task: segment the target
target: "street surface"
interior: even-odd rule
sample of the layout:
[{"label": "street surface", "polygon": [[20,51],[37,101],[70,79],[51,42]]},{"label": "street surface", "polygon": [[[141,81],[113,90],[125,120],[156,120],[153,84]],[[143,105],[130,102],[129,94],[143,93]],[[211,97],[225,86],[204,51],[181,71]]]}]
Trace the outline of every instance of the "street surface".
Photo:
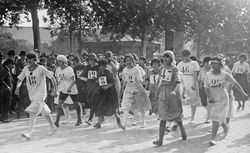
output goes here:
[{"label": "street surface", "polygon": [[[51,136],[46,134],[49,130],[49,126],[47,122],[44,118],[39,117],[32,136],[29,142],[21,137],[21,132],[24,132],[27,128],[27,119],[15,120],[8,124],[0,123],[0,153],[167,153],[165,152],[174,153],[250,153],[250,101],[247,101],[245,111],[237,112],[231,122],[229,133],[226,139],[219,141],[215,146],[209,147],[208,142],[212,134],[207,131],[210,130],[211,124],[204,124],[205,118],[205,110],[202,106],[197,109],[196,119],[194,124],[188,124],[190,117],[190,109],[188,106],[184,106],[184,126],[186,130],[188,138],[185,142],[181,138],[179,128],[176,132],[172,131],[167,135],[165,135],[163,147],[155,147],[151,142],[157,138],[158,138],[158,128],[159,122],[155,115],[149,116],[146,117],[147,126],[143,129],[138,126],[128,126],[127,131],[123,131],[116,126],[115,117],[106,117],[101,129],[96,129],[85,124],[79,127],[74,127],[76,117],[75,116],[75,111],[71,111],[73,118],[70,124],[60,126],[57,132]],[[84,116],[82,120],[86,120],[86,116]],[[234,103],[236,108],[237,102]],[[222,129],[218,131],[221,133]],[[62,122],[64,119],[62,116]],[[132,121],[133,118],[129,119]]]}]

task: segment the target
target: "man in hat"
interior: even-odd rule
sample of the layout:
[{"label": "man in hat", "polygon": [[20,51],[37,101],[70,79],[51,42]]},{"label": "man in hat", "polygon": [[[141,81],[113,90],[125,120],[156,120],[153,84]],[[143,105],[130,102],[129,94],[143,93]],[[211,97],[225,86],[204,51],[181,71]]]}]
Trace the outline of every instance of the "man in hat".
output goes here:
[{"label": "man in hat", "polygon": [[9,118],[8,117],[8,111],[10,106],[12,94],[13,86],[12,78],[10,70],[14,67],[14,61],[11,59],[7,59],[3,64],[1,68],[0,69],[0,105],[1,119],[0,117],[1,122],[6,123],[10,122]]}]

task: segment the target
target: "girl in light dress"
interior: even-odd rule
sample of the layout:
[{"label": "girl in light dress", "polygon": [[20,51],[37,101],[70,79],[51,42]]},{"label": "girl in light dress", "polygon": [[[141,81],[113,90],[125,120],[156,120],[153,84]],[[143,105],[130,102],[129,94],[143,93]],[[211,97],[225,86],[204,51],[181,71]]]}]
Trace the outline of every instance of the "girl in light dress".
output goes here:
[{"label": "girl in light dress", "polygon": [[57,70],[56,68],[55,74],[58,84],[58,88],[60,92],[59,95],[58,102],[57,115],[55,123],[56,126],[59,127],[60,117],[63,113],[63,108],[65,104],[64,103],[67,98],[67,97],[71,97],[72,100],[76,109],[77,117],[77,121],[75,125],[76,126],[78,126],[82,124],[81,117],[81,112],[80,107],[78,103],[78,92],[77,87],[75,83],[75,75],[73,70],[72,67],[68,66],[68,62],[67,58],[63,55],[58,55],[57,57],[58,65]]},{"label": "girl in light dress", "polygon": [[30,118],[29,119],[29,127],[27,132],[26,133],[22,133],[22,136],[27,139],[30,139],[34,127],[36,122],[37,114],[42,113],[45,117],[50,125],[51,129],[50,133],[48,134],[52,134],[56,131],[57,127],[53,124],[53,120],[50,114],[51,112],[45,101],[47,95],[46,82],[46,78],[48,78],[52,81],[53,89],[52,95],[56,94],[56,82],[52,72],[48,70],[43,66],[37,64],[37,57],[36,53],[32,51],[27,54],[27,61],[29,65],[25,66],[22,71],[20,75],[18,77],[17,87],[15,93],[17,95],[19,95],[19,90],[22,82],[26,77],[27,83],[27,87],[31,104],[24,110],[29,113]]},{"label": "girl in light dress", "polygon": [[226,119],[229,107],[229,95],[227,89],[227,83],[229,83],[233,85],[243,96],[247,97],[247,95],[241,87],[235,80],[235,79],[226,72],[221,70],[222,66],[223,66],[222,61],[222,59],[218,57],[215,57],[211,59],[212,71],[207,72],[204,82],[205,91],[208,98],[208,101],[211,105],[211,110],[212,130],[212,136],[210,141],[209,142],[210,145],[215,145],[217,141],[215,141],[217,133],[219,126],[223,126],[224,132],[223,138],[225,138],[228,133],[228,127],[226,124]]},{"label": "girl in light dress", "polygon": [[151,105],[149,97],[147,95],[145,90],[142,85],[143,80],[140,69],[134,64],[134,59],[132,55],[129,54],[125,56],[126,68],[123,70],[122,75],[122,88],[123,96],[121,110],[124,112],[123,117],[123,126],[125,127],[127,126],[127,122],[128,116],[130,111],[134,112],[134,114],[140,113],[141,122],[141,125],[142,129],[145,125],[144,117],[146,111],[151,109]]},{"label": "girl in light dress", "polygon": [[185,140],[187,138],[185,130],[183,126],[182,119],[182,115],[183,111],[181,98],[180,87],[180,83],[181,83],[179,74],[178,70],[175,65],[174,67],[172,64],[174,57],[174,53],[171,51],[166,51],[163,55],[163,67],[161,71],[161,75],[159,79],[158,97],[157,102],[158,100],[158,112],[160,120],[159,131],[159,140],[153,142],[153,144],[157,145],[158,146],[162,146],[163,140],[164,135],[166,127],[166,123],[175,121],[178,125],[180,129],[182,135],[182,139]]},{"label": "girl in light dress", "polygon": [[198,75],[199,69],[200,69],[198,64],[196,61],[192,61],[190,58],[190,51],[186,50],[185,49],[182,53],[183,59],[177,66],[179,71],[181,74],[186,84],[185,86],[186,90],[185,89],[186,97],[185,101],[190,104],[191,108],[191,119],[189,123],[191,124],[193,123],[196,110],[197,107],[201,105],[201,103],[199,95]]},{"label": "girl in light dress", "polygon": [[149,73],[149,92],[150,90],[149,97],[151,102],[152,110],[151,109],[150,114],[152,113],[157,114],[158,114],[158,107],[157,96],[157,92],[159,84],[160,70],[161,61],[159,59],[155,58],[152,61],[151,59],[151,64],[152,68]]}]

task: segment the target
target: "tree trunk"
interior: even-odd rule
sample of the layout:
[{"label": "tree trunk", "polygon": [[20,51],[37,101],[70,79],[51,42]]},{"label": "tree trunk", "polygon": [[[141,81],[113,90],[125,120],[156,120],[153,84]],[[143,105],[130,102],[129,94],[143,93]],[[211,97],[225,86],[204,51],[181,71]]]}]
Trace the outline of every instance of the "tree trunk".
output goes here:
[{"label": "tree trunk", "polygon": [[141,41],[142,49],[142,55],[145,57],[147,57],[146,44],[145,36],[144,33],[141,40],[142,42]]},{"label": "tree trunk", "polygon": [[168,29],[165,29],[165,50],[169,50],[173,51],[174,47],[174,32]]},{"label": "tree trunk", "polygon": [[81,35],[82,35],[82,28],[81,19],[81,15],[80,13],[79,22],[79,28],[77,40],[79,45],[78,48],[78,53],[80,57],[81,55],[81,51],[83,47],[82,43],[83,43]]},{"label": "tree trunk", "polygon": [[37,12],[39,0],[34,0],[30,6],[31,6],[30,10],[32,19],[32,25],[33,33],[34,45],[34,49],[39,49],[40,47],[40,36],[39,25],[38,10]]},{"label": "tree trunk", "polygon": [[199,59],[201,54],[202,44],[202,35],[199,31],[198,35],[197,44],[197,51],[196,55],[197,59]]},{"label": "tree trunk", "polygon": [[69,32],[70,46],[70,53],[72,53],[73,52],[72,47],[72,34],[73,30],[71,29],[73,29],[72,26],[71,22],[72,24],[71,15],[70,13],[70,19]]}]

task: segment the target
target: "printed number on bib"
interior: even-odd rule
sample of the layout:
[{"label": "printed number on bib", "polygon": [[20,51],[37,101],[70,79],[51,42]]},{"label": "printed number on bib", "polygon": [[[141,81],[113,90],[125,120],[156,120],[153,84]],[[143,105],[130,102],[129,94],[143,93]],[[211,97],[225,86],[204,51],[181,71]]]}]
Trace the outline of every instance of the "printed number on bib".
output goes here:
[{"label": "printed number on bib", "polygon": [[189,66],[185,67],[182,67],[182,70],[183,74],[189,74]]},{"label": "printed number on bib", "polygon": [[135,82],[135,80],[134,76],[130,75],[126,76],[128,77],[128,82],[133,83]]},{"label": "printed number on bib", "polygon": [[36,83],[36,77],[34,76],[29,76],[29,79],[28,77],[30,85],[35,85]]},{"label": "printed number on bib", "polygon": [[153,84],[157,83],[159,78],[159,77],[158,73],[157,75],[150,75],[150,83]]},{"label": "printed number on bib", "polygon": [[64,80],[64,74],[59,74],[58,77],[59,82],[60,81]]},{"label": "printed number on bib", "polygon": [[93,79],[97,78],[97,71],[89,71],[88,74],[88,79]]},{"label": "printed number on bib", "polygon": [[102,76],[104,77],[99,77],[99,84],[100,86],[104,86],[108,85],[106,76]]},{"label": "printed number on bib", "polygon": [[238,73],[243,73],[247,71],[243,68],[238,68]]},{"label": "printed number on bib", "polygon": [[163,70],[165,71],[163,71],[162,80],[167,81],[169,81],[170,83],[172,75],[172,71]]},{"label": "printed number on bib", "polygon": [[212,79],[211,82],[211,88],[221,88],[222,84],[222,80]]}]

